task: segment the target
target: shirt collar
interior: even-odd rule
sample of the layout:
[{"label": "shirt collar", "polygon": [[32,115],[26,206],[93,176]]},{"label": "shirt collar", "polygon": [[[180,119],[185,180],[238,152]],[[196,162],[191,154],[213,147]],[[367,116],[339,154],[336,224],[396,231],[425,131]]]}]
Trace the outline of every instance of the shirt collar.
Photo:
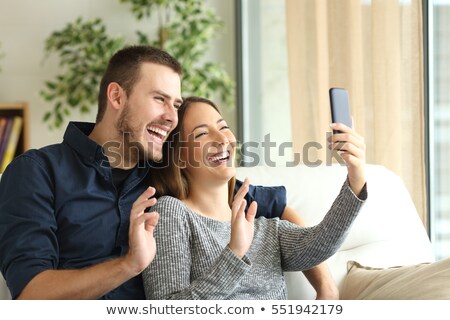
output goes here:
[{"label": "shirt collar", "polygon": [[[66,143],[80,155],[86,161],[90,163],[96,162],[103,165],[107,164],[109,168],[109,163],[108,159],[103,152],[103,148],[91,139],[90,140],[89,135],[92,131],[96,123],[83,122],[79,122],[71,121],[68,125],[65,132],[64,137],[64,142]],[[152,166],[156,166],[154,162],[150,160],[146,161],[140,159],[138,167],[148,170],[148,165]]]},{"label": "shirt collar", "polygon": [[82,122],[69,122],[64,135],[64,142],[66,143],[80,155],[84,159],[89,162],[99,162],[106,159],[107,160],[106,156],[103,155],[102,148],[95,142],[89,138],[89,135],[92,131],[95,125],[94,123]]}]

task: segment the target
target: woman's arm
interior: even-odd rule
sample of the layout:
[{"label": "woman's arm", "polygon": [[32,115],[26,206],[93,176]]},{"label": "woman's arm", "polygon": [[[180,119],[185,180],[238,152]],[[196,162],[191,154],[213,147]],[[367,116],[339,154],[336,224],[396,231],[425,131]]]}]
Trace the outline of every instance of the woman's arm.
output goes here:
[{"label": "woman's arm", "polygon": [[[212,240],[202,225],[196,225],[195,220],[188,221],[187,214],[187,209],[179,200],[169,197],[162,197],[152,209],[160,213],[160,219],[154,233],[157,246],[157,253],[155,259],[142,274],[145,292],[148,299],[176,299],[180,300],[195,299],[226,299],[235,289],[241,279],[251,269],[251,264],[245,256],[241,259],[228,246],[224,248],[210,266],[193,265],[193,257],[203,255],[211,246]],[[191,271],[196,269],[204,274],[191,282]],[[201,243],[201,250],[195,246]],[[217,254],[212,249],[210,254]]]},{"label": "woman's arm", "polygon": [[[303,271],[304,275],[313,287],[317,293],[316,298],[318,300],[339,300],[339,291],[334,281],[326,263],[324,262],[308,270]],[[294,223],[302,227],[306,227],[304,221],[300,215],[293,209],[289,207],[286,207],[281,217],[281,219]]]},{"label": "woman's arm", "polygon": [[358,198],[353,192],[347,179],[344,183],[339,194],[333,203],[330,209],[320,224],[309,228],[300,228],[293,224],[284,221],[280,221],[278,234],[281,250],[282,266],[284,271],[297,271],[310,269],[321,263],[333,255],[339,248],[343,242],[351,226],[367,196],[366,187],[363,187]]}]

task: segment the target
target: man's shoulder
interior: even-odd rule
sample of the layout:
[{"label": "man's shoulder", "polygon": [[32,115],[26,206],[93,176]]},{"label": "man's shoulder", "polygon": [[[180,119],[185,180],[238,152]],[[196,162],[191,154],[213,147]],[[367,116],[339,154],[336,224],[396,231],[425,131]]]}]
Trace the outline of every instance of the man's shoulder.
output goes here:
[{"label": "man's shoulder", "polygon": [[62,144],[64,143],[59,143],[55,144],[49,145],[43,147],[34,149],[30,149],[26,151],[13,160],[22,160],[29,159],[34,160],[40,162],[48,160],[50,158],[59,157],[67,151],[67,147]]},{"label": "man's shoulder", "polygon": [[13,159],[13,161],[7,166],[7,171],[12,171],[16,172],[26,169],[26,171],[32,170],[33,167],[40,168],[45,171],[51,170],[49,168],[55,167],[57,163],[63,159],[65,154],[67,154],[67,147],[60,143],[58,144],[54,144],[39,148],[40,149],[30,149],[21,154]]}]

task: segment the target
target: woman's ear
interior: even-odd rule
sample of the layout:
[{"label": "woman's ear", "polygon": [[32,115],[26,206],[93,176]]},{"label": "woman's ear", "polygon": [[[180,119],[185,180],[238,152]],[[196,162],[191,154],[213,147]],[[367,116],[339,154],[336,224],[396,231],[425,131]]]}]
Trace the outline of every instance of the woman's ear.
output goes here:
[{"label": "woman's ear", "polygon": [[109,102],[109,103],[113,108],[117,110],[121,108],[122,107],[125,100],[125,92],[121,86],[117,83],[116,82],[112,82],[108,85],[107,90],[107,98]]}]

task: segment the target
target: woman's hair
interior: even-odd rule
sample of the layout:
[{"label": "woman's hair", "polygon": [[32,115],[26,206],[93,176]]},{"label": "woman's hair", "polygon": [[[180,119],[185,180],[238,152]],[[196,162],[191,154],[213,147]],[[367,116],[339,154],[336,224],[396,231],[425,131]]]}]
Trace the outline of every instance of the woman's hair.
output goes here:
[{"label": "woman's hair", "polygon": [[[169,135],[163,146],[163,161],[155,165],[155,169],[152,168],[150,173],[153,187],[155,187],[158,196],[168,195],[182,200],[188,197],[189,193],[189,187],[188,180],[181,166],[181,161],[180,156],[184,141],[181,140],[184,127],[184,122],[187,111],[194,103],[204,103],[209,105],[215,109],[220,115],[221,113],[216,104],[205,98],[192,96],[184,99],[182,104],[178,110],[178,124],[175,128]],[[229,204],[231,205],[234,193],[235,181],[234,176],[228,183],[229,190],[228,195]]]}]

